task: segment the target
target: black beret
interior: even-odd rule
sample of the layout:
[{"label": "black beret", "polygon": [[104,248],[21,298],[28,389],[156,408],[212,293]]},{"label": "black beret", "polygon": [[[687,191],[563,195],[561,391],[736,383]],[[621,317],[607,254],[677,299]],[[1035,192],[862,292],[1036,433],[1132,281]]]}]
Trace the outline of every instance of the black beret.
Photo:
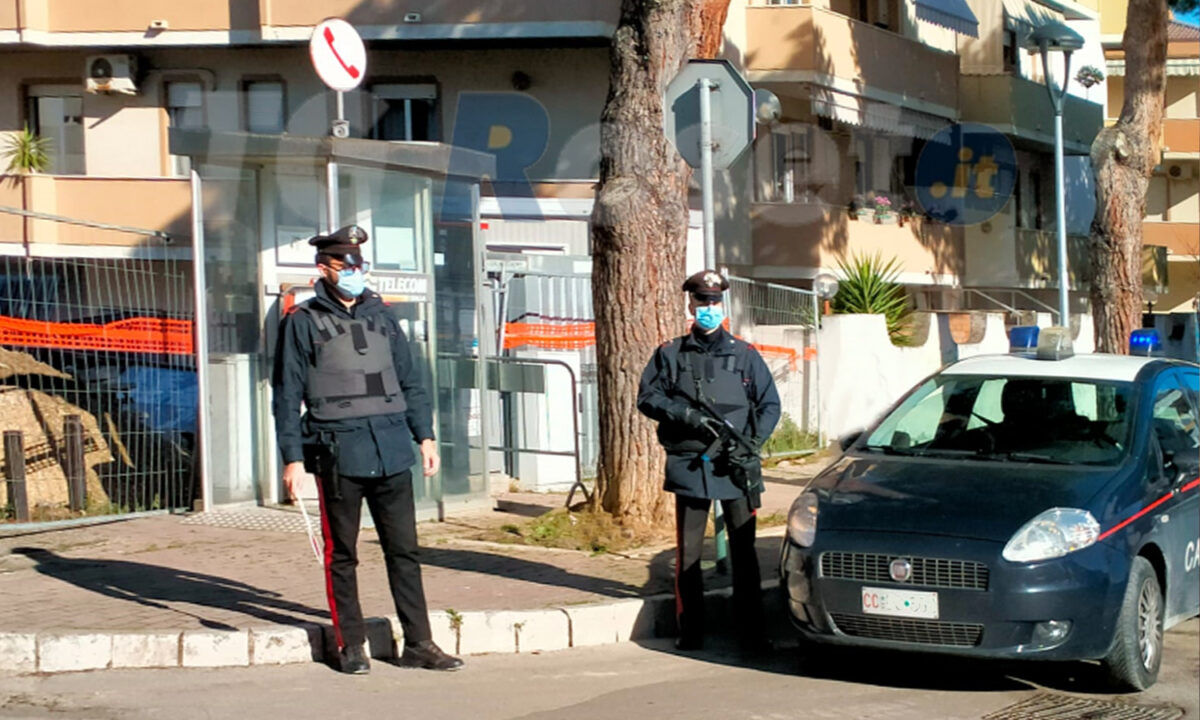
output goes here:
[{"label": "black beret", "polygon": [[712,270],[702,270],[687,278],[682,287],[683,291],[694,295],[707,296],[719,296],[730,287],[728,280],[719,273]]},{"label": "black beret", "polygon": [[358,225],[349,225],[339,229],[333,233],[314,236],[307,242],[315,248],[319,254],[338,256],[352,255],[356,256],[360,255],[360,246],[368,242],[368,233]]}]

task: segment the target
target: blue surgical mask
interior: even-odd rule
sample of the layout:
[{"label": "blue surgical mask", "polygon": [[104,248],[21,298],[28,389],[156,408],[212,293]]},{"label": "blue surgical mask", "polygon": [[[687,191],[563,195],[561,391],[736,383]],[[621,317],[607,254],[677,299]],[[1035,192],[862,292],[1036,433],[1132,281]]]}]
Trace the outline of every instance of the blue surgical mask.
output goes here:
[{"label": "blue surgical mask", "polygon": [[696,324],[701,328],[706,331],[714,330],[722,324],[725,318],[724,309],[716,305],[706,305],[697,308],[695,314]]},{"label": "blue surgical mask", "polygon": [[365,275],[361,268],[349,268],[338,271],[338,279],[337,286],[338,290],[348,297],[355,298],[361,296],[365,288]]}]

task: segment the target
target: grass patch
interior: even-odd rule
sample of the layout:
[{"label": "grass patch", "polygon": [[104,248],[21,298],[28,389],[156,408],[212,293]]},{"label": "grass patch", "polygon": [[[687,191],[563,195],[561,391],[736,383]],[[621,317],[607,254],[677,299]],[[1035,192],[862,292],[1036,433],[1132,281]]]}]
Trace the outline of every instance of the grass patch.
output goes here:
[{"label": "grass patch", "polygon": [[775,512],[768,515],[759,516],[757,520],[757,527],[760,528],[774,527],[786,525],[787,521],[787,514],[780,512]]},{"label": "grass patch", "polygon": [[559,508],[522,524],[507,523],[494,530],[487,532],[484,539],[497,542],[582,551],[596,554],[614,551],[624,551],[666,538],[666,533],[645,529],[641,530],[623,526],[615,522],[609,513],[591,511],[586,509],[574,512]]}]

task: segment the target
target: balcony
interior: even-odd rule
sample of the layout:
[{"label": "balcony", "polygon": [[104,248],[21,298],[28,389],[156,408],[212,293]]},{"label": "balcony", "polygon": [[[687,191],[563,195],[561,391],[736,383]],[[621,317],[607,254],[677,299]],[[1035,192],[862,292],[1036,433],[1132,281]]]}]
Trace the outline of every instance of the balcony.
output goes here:
[{"label": "balcony", "polygon": [[[1052,149],[1054,144],[1054,112],[1045,86],[1022,77],[1007,75],[965,75],[960,78],[960,106],[962,110],[962,120],[987,124],[1012,137],[1034,143],[1047,149]],[[1093,140],[1103,125],[1103,110],[1100,105],[1067,95],[1063,119],[1065,152],[1069,154],[1088,154]]]},{"label": "balcony", "polygon": [[[619,18],[620,0],[590,0],[586,2],[563,2],[559,0],[529,0],[520,3],[471,0],[448,0],[407,2],[402,8],[392,3],[373,3],[355,0],[262,0],[264,28],[310,28],[328,17],[341,17],[357,27],[367,38],[408,37],[493,39],[527,37],[611,37]],[[413,23],[403,18],[415,13],[420,19]]]},{"label": "balcony", "polygon": [[1200,223],[1168,222],[1143,222],[1143,242],[1145,246],[1157,246],[1165,248],[1170,254],[1195,258],[1200,256]]},{"label": "balcony", "polygon": [[[99,13],[93,0],[0,0],[0,42],[5,41],[4,31],[27,30],[26,41],[71,45],[70,33],[120,33],[126,36],[111,38],[117,44],[195,44],[202,41],[194,35],[184,38],[177,33],[216,32],[211,42],[308,41],[312,27],[329,17],[342,17],[356,26],[365,38],[460,39],[579,38],[609,39],[619,19],[620,0],[590,0],[586,2],[561,2],[557,0],[529,0],[519,3],[470,0],[413,0],[403,5],[352,0],[195,0],[168,2],[160,0],[123,0],[106,4]],[[80,45],[98,45],[95,36],[79,40]],[[47,38],[44,34],[65,34]]]},{"label": "balcony", "polygon": [[1181,155],[1200,156],[1200,119],[1192,118],[1179,119],[1175,118],[1164,119],[1164,135],[1163,139],[1164,149],[1168,156],[1177,156]]},{"label": "balcony", "polygon": [[789,81],[810,82],[862,94],[881,93],[887,96],[876,98],[897,104],[930,104],[953,110],[958,107],[958,56],[930,48],[918,42],[822,8],[798,5],[746,7],[747,44],[744,64],[752,81]]},{"label": "balcony", "polygon": [[[191,199],[189,182],[184,179],[162,178],[144,179],[38,175],[22,178],[0,177],[0,205],[92,222],[163,231],[174,237],[176,246],[184,244],[190,239]],[[95,228],[47,220],[29,219],[6,213],[0,213],[0,237],[6,242],[26,242],[47,245],[142,246],[148,241],[144,235]]]},{"label": "balcony", "polygon": [[765,277],[769,277],[773,268],[787,269],[811,270],[837,268],[839,260],[857,254],[872,256],[878,253],[885,261],[894,257],[901,267],[903,283],[953,282],[963,271],[963,258],[961,229],[938,223],[926,223],[920,220],[907,222],[902,226],[896,223],[876,224],[870,219],[852,220],[843,208],[819,204],[761,204],[752,205],[751,214],[754,264]]},{"label": "balcony", "polygon": [[[1029,288],[1058,288],[1058,269],[1059,269],[1056,232],[1018,228],[1015,232],[1015,262],[1018,287]],[[1067,235],[1068,282],[1072,289],[1083,289],[1089,280],[1088,247],[1089,238],[1085,235]]]}]

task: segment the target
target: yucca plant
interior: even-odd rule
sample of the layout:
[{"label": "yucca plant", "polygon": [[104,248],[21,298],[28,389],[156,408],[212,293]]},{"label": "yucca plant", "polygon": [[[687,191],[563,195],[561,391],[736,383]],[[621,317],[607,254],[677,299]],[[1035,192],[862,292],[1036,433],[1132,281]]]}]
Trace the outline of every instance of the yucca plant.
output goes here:
[{"label": "yucca plant", "polygon": [[899,275],[899,264],[895,258],[885,261],[878,253],[871,257],[855,255],[848,259],[839,260],[839,289],[832,301],[833,312],[847,314],[879,314],[884,316],[891,341],[897,345],[912,344],[908,326],[912,311],[907,294],[903,286],[897,282]]},{"label": "yucca plant", "polygon": [[32,132],[26,124],[23,130],[10,136],[4,151],[4,158],[8,161],[7,172],[13,174],[42,173],[47,172],[51,164],[51,143],[49,138],[40,136]]}]

